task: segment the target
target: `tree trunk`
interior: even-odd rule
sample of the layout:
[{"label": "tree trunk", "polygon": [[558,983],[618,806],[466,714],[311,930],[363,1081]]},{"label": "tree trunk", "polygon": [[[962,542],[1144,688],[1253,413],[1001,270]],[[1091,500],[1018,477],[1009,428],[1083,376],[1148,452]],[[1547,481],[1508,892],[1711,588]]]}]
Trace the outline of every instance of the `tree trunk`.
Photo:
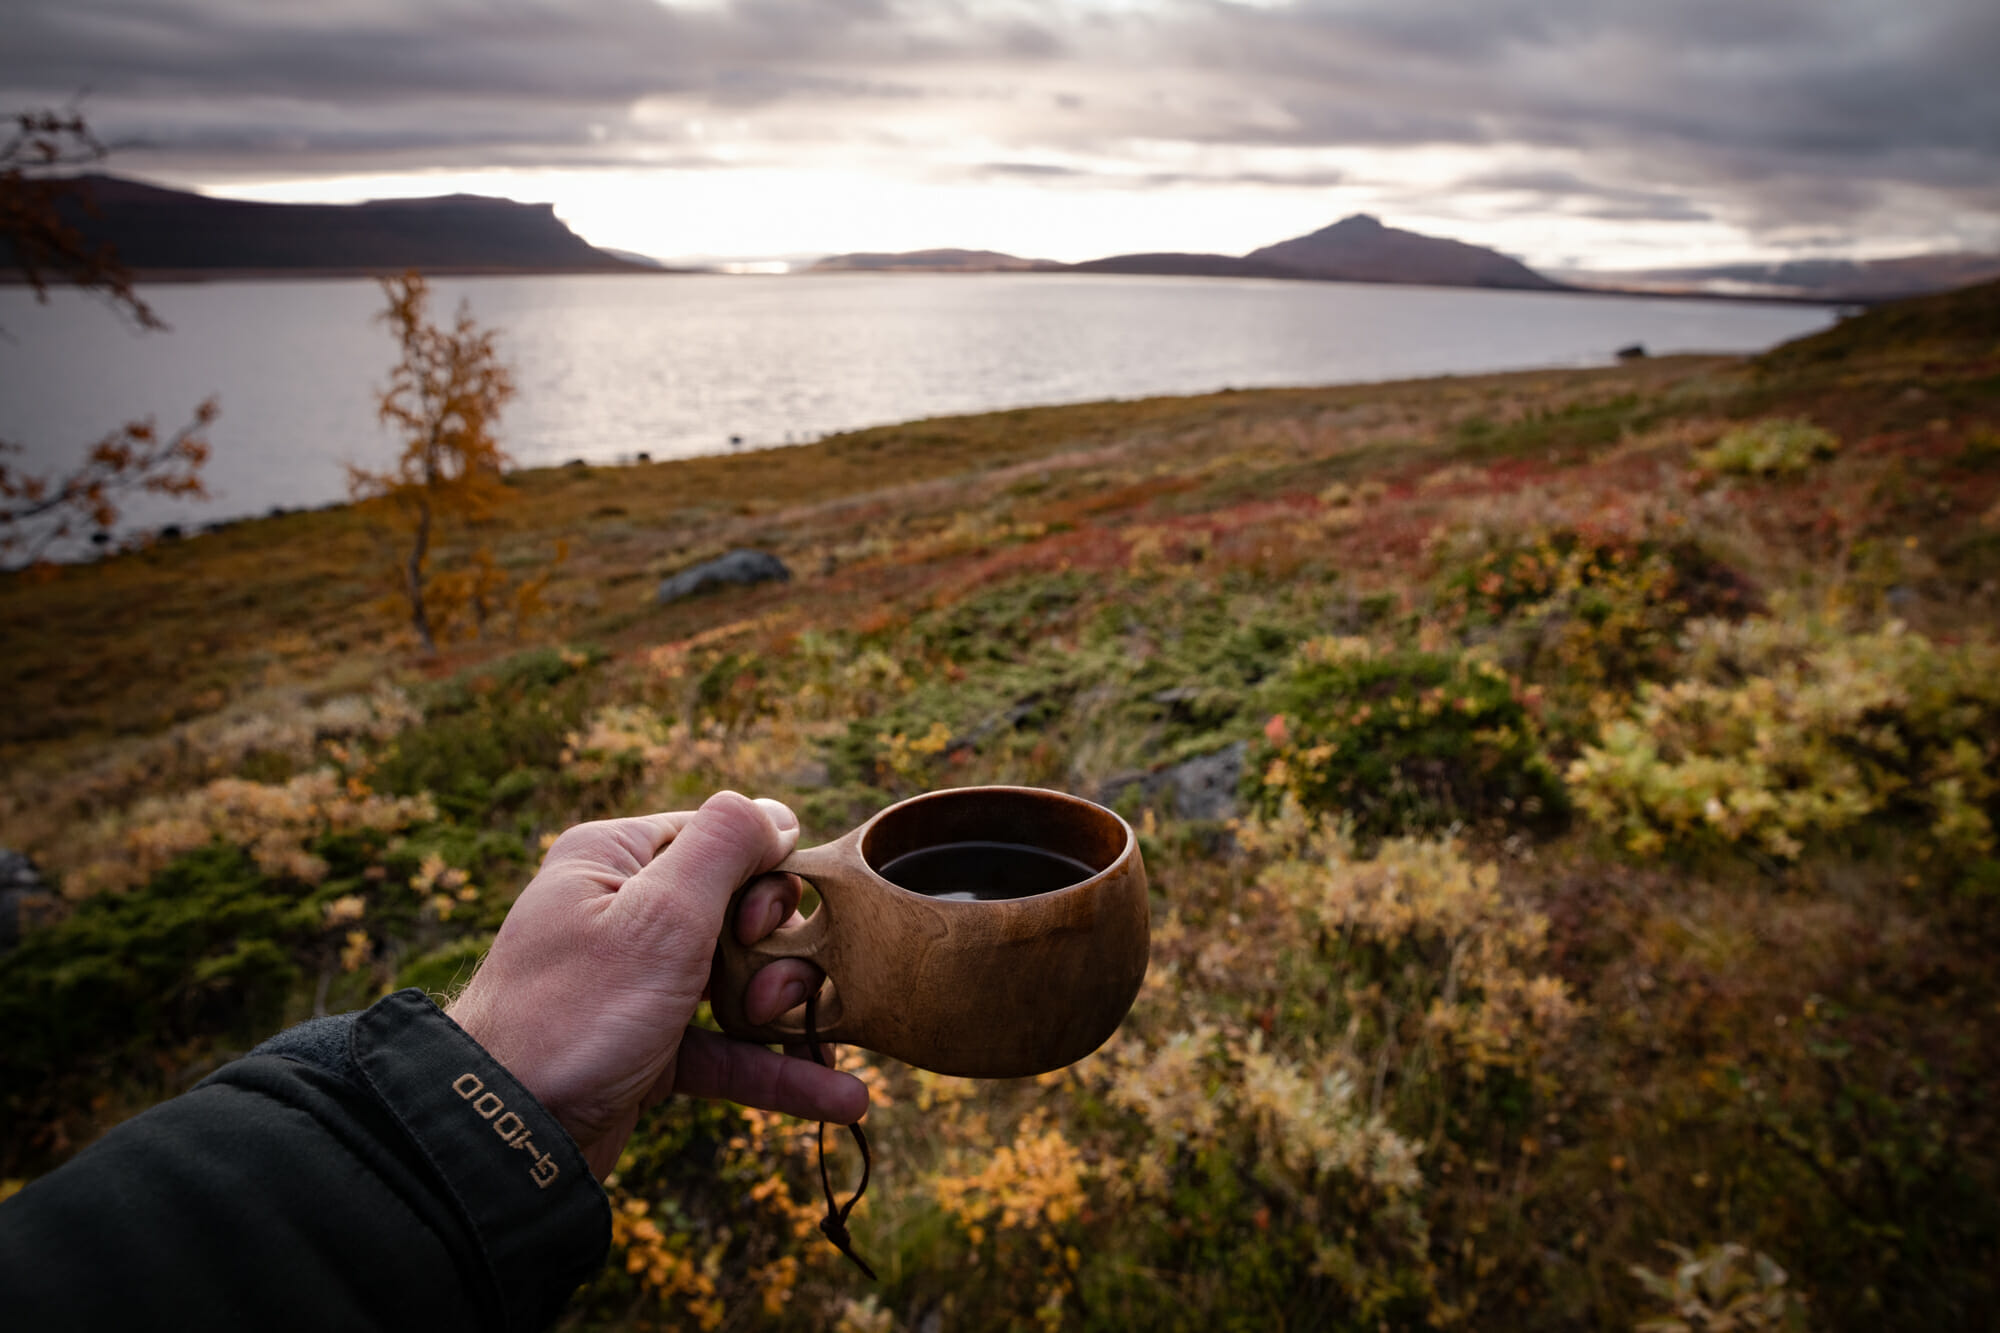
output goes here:
[{"label": "tree trunk", "polygon": [[431,508],[427,498],[419,498],[418,520],[413,540],[413,545],[405,567],[406,592],[411,608],[411,623],[428,658],[438,654],[435,639],[429,620],[425,597],[424,563],[427,553],[431,523]]}]

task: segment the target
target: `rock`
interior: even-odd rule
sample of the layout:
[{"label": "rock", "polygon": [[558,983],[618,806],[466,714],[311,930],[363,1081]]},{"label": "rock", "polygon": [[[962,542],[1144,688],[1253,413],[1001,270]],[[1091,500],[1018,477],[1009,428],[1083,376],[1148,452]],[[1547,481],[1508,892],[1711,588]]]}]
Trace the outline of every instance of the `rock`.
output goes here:
[{"label": "rock", "polygon": [[0,953],[14,949],[26,929],[55,911],[59,904],[58,898],[47,886],[34,862],[22,853],[0,847]]},{"label": "rock", "polygon": [[769,553],[750,549],[738,549],[712,560],[690,567],[662,581],[655,593],[656,604],[665,604],[728,586],[750,586],[769,581],[790,581],[790,571],[777,557]]},{"label": "rock", "polygon": [[1136,786],[1144,803],[1157,806],[1170,799],[1172,814],[1179,819],[1221,821],[1238,815],[1237,792],[1248,744],[1239,740],[1219,750],[1153,772],[1116,777],[1100,784],[1100,799],[1110,800]]}]

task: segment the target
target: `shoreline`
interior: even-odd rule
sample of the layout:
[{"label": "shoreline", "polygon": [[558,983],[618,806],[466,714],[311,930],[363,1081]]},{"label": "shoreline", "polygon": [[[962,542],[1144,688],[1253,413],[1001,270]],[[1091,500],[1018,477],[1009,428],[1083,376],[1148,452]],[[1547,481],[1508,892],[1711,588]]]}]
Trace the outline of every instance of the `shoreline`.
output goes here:
[{"label": "shoreline", "polygon": [[[1110,278],[1169,278],[1214,281],[1286,283],[1521,295],[1608,297],[1762,305],[1864,308],[1902,299],[1908,295],[1829,296],[1648,290],[1563,284],[1547,287],[1517,287],[1318,277],[1304,273],[1296,276],[1125,272],[1094,269],[1085,264],[1015,269],[902,268],[861,270],[804,268],[786,273],[741,273],[713,267],[686,267],[623,264],[585,267],[521,267],[490,265],[453,265],[419,269],[428,278],[616,276],[671,277],[704,276],[759,279],[933,276],[965,277],[1062,275]],[[245,267],[130,270],[129,278],[135,285],[152,284],[170,285],[297,280],[387,279],[408,270],[359,265],[273,268]],[[31,287],[17,271],[0,272],[0,287]]]},{"label": "shoreline", "polygon": [[[1314,384],[1230,387],[1193,393],[1094,398],[901,419],[832,432],[815,439],[745,443],[739,447],[685,455],[640,456],[519,463],[503,473],[509,486],[531,490],[569,478],[588,478],[601,471],[641,475],[649,471],[744,465],[752,458],[783,451],[796,461],[811,462],[815,454],[872,451],[871,441],[933,430],[957,433],[1034,418],[1055,421],[1070,417],[1135,414],[1168,417],[1198,412],[1206,405],[1229,405],[1257,412],[1262,401],[1339,396],[1368,401],[1381,397],[1396,399],[1470,385],[1525,386],[1552,376],[1593,378],[1652,368],[1665,375],[1713,371],[1745,363],[1749,354],[1689,352],[1646,357],[1591,366],[1557,365],[1361,381]],[[74,559],[53,561],[66,567],[93,567],[159,547],[300,516],[336,514],[357,508],[356,500],[343,498],[275,505],[235,514],[195,517],[128,529],[103,550],[78,551]],[[974,461],[974,470],[1004,461],[995,456]],[[0,577],[22,574],[22,567],[3,566]]]}]

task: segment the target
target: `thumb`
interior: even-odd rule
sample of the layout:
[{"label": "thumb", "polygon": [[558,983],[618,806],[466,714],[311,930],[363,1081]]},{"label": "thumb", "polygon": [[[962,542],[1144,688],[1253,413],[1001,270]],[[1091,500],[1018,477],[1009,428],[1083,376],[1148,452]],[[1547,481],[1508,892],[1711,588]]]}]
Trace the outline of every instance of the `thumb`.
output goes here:
[{"label": "thumb", "polygon": [[626,882],[613,898],[611,915],[619,930],[630,933],[635,942],[656,947],[684,943],[706,958],[720,935],[727,905],[737,890],[784,859],[798,842],[797,817],[778,801],[756,801],[727,790],[712,796],[681,828],[671,843]]}]

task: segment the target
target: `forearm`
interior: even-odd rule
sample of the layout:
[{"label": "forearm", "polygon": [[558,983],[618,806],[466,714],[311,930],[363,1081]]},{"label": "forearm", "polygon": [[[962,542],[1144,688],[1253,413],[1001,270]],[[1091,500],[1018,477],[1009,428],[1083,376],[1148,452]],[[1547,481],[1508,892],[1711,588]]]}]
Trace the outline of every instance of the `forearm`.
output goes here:
[{"label": "forearm", "polygon": [[567,1134],[501,1067],[417,992],[401,992],[341,1027],[298,1028],[216,1074],[194,1090],[129,1122],[0,1208],[0,1289],[9,1293],[9,1322],[21,1327],[148,1326],[167,1316],[182,1326],[392,1327],[533,1329],[550,1322],[574,1287],[600,1265],[608,1243],[609,1207]]}]

